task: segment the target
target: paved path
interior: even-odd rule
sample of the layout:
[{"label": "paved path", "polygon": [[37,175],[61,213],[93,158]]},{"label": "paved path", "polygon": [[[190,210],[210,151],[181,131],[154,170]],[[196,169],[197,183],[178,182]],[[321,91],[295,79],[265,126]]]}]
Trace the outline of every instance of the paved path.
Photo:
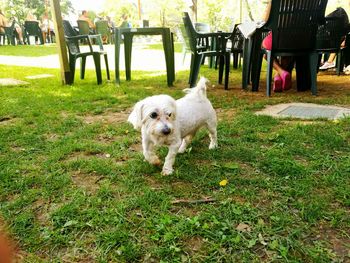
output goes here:
[{"label": "paved path", "polygon": [[[138,44],[133,46],[132,57],[132,70],[157,71],[166,71],[164,52],[160,50],[145,49],[143,45]],[[38,57],[9,56],[0,56],[0,64],[11,65],[35,67],[54,68],[59,68],[59,60],[58,55],[53,55]],[[184,65],[182,62],[182,53],[175,53],[175,67],[176,71],[189,69],[190,61],[190,54],[187,54],[186,59]],[[108,59],[111,72],[115,68],[114,51],[114,45],[106,45],[105,49],[108,53]],[[122,45],[121,52],[120,69],[123,70],[125,69],[124,62],[124,49]],[[88,57],[86,67],[89,69],[93,69],[94,65],[92,57]],[[103,58],[101,57],[102,68],[105,68]],[[82,48],[86,49],[89,47],[85,46]],[[78,68],[80,63],[77,63],[77,68]]]}]

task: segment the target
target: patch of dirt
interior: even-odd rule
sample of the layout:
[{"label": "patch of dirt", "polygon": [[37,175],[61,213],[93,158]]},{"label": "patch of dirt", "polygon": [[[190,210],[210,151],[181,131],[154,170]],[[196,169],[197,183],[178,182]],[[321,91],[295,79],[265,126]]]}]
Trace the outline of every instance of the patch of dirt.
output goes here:
[{"label": "patch of dirt", "polygon": [[133,143],[135,144],[130,145],[128,149],[131,151],[137,152],[141,152],[143,151],[142,146],[143,145],[139,142],[137,143]]},{"label": "patch of dirt", "polygon": [[16,122],[16,118],[13,118],[5,116],[4,117],[0,117],[0,125],[8,125],[13,123]]},{"label": "patch of dirt", "polygon": [[202,251],[204,246],[205,242],[202,237],[196,236],[192,237],[191,236],[188,240],[184,241],[185,249],[186,252],[190,255],[196,254],[201,251]]},{"label": "patch of dirt", "polygon": [[[338,260],[341,262],[350,262],[350,238],[341,235],[341,231],[321,224],[319,228],[315,229],[314,233],[320,233],[313,239],[325,241],[332,247],[330,247],[336,255]],[[350,229],[343,229],[342,231],[345,233],[349,233]]]},{"label": "patch of dirt", "polygon": [[146,182],[149,186],[150,188],[154,190],[158,190],[163,189],[163,187],[162,183],[158,181],[158,179],[152,176],[144,176],[144,178]]},{"label": "patch of dirt", "polygon": [[233,108],[227,109],[225,109],[217,108],[216,111],[218,119],[218,121],[228,120],[232,120],[235,116],[237,112],[237,110]]},{"label": "patch of dirt", "polygon": [[75,185],[79,187],[84,188],[87,192],[92,193],[96,193],[99,189],[100,187],[98,183],[101,179],[101,176],[99,176],[95,174],[92,173],[90,174],[85,173],[79,170],[77,171],[75,171],[72,175],[72,180]]},{"label": "patch of dirt", "polygon": [[128,117],[130,113],[130,111],[112,112],[108,111],[103,114],[99,115],[90,115],[84,116],[82,117],[85,123],[90,124],[96,123],[113,124],[122,123],[126,122]]},{"label": "patch of dirt", "polygon": [[50,142],[54,142],[58,140],[59,138],[60,140],[60,135],[52,133],[46,133],[48,134],[44,134],[44,138],[48,141]]}]

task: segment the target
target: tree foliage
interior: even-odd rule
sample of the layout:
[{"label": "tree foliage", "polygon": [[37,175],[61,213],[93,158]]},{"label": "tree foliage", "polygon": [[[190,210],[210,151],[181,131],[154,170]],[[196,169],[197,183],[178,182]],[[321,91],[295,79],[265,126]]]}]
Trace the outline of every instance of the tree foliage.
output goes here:
[{"label": "tree foliage", "polygon": [[[50,0],[5,0],[4,3],[5,8],[5,12],[8,17],[16,17],[18,21],[23,22],[27,16],[28,12],[32,12],[38,19],[46,12],[50,13]],[[60,2],[61,6],[61,10],[63,14],[67,14],[73,10],[72,4],[70,0],[61,0]]]}]

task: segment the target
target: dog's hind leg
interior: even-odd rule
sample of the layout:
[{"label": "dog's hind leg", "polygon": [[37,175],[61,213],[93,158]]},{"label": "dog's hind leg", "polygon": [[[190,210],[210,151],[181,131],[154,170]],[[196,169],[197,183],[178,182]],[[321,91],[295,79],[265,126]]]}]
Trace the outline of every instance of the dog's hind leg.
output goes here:
[{"label": "dog's hind leg", "polygon": [[210,141],[209,149],[213,149],[217,147],[218,146],[217,139],[217,124],[216,120],[211,120],[207,122],[206,125],[209,131],[209,135]]},{"label": "dog's hind leg", "polygon": [[184,153],[189,143],[192,141],[193,135],[187,135],[182,141],[181,145],[178,152],[180,153]]},{"label": "dog's hind leg", "polygon": [[161,163],[161,162],[158,156],[155,154],[154,149],[154,145],[151,141],[146,139],[142,139],[143,154],[146,160],[151,164],[156,165],[160,165]]}]

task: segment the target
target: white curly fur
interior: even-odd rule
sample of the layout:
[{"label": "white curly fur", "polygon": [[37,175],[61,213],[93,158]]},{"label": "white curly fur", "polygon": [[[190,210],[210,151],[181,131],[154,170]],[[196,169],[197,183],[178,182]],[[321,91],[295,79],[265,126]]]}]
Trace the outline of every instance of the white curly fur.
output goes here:
[{"label": "white curly fur", "polygon": [[209,149],[217,148],[217,120],[216,113],[206,95],[206,79],[202,77],[194,88],[184,90],[187,94],[182,98],[175,101],[173,98],[167,95],[159,95],[148,97],[136,103],[128,119],[135,129],[141,130],[143,153],[146,160],[150,163],[159,166],[161,162],[155,152],[155,146],[162,145],[168,146],[169,150],[164,163],[162,171],[162,175],[170,175],[173,171],[173,166],[177,152],[183,153],[190,142],[198,130],[202,127],[206,127],[209,132],[210,142]]}]

